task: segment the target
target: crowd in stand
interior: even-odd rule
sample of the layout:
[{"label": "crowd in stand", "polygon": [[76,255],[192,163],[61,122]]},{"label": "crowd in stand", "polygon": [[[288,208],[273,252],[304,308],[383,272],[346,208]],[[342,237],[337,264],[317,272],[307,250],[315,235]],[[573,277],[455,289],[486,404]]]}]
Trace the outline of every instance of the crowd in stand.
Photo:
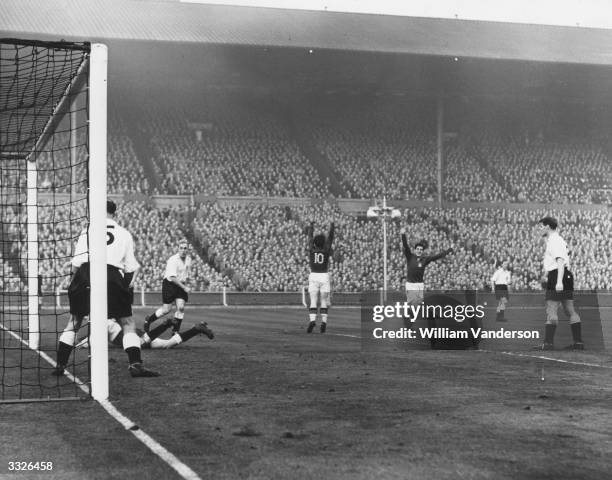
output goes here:
[{"label": "crowd in stand", "polygon": [[[306,257],[306,228],[312,220],[318,232],[326,232],[332,219],[337,226],[332,262],[334,290],[359,291],[379,288],[382,282],[382,230],[380,221],[344,214],[330,198],[330,180],[324,180],[303,152],[307,141],[323,155],[347,197],[372,198],[436,200],[441,183],[445,202],[507,202],[584,203],[609,202],[612,197],[612,166],[601,139],[584,141],[572,136],[525,135],[511,129],[502,136],[498,124],[468,138],[464,129],[445,136],[443,175],[438,179],[434,110],[424,113],[424,101],[386,100],[313,102],[298,113],[286,111],[260,98],[222,95],[204,97],[189,108],[159,105],[139,109],[139,129],[152,148],[150,159],[139,158],[120,106],[115,106],[109,129],[108,184],[110,193],[129,193],[259,197],[251,201],[227,203],[217,201],[196,206],[159,209],[142,202],[119,202],[118,221],[134,234],[138,259],[144,267],[136,286],[151,290],[159,289],[165,261],[173,253],[179,240],[187,236],[193,243],[194,266],[191,289],[214,292],[224,287],[248,291],[297,291],[305,284],[308,272]],[[388,221],[389,287],[401,288],[406,267],[399,240],[399,227],[406,226],[411,244],[422,238],[429,240],[430,254],[454,246],[454,254],[428,266],[426,283],[442,289],[487,288],[496,262],[507,258],[513,273],[513,289],[532,290],[540,288],[541,242],[532,228],[539,217],[552,214],[560,220],[562,234],[569,240],[577,289],[612,289],[612,226],[606,211],[584,208],[579,211],[465,207],[405,209],[401,221]],[[65,288],[70,277],[65,266],[85,219],[84,206],[57,201],[56,209],[42,207],[39,212],[39,252],[43,291]],[[85,130],[78,130],[76,157],[70,159],[70,131],[59,129],[39,156],[39,186],[42,192],[84,192],[87,178]],[[2,251],[3,284],[23,288],[25,267],[13,258],[26,259],[23,212],[2,211],[4,243],[13,243]],[[0,178],[2,195],[25,198],[25,169],[17,161],[5,160]],[[299,197],[309,199],[301,206],[270,206],[264,197]],[[149,161],[158,178],[150,185],[142,161]]]},{"label": "crowd in stand", "polygon": [[316,170],[300,151],[281,115],[268,112],[264,104],[258,104],[259,108],[237,101],[220,102],[216,98],[197,110],[180,110],[176,108],[165,109],[162,116],[151,110],[145,112],[147,129],[153,144],[155,166],[160,176],[160,183],[156,193],[175,194],[197,194],[227,196],[233,195],[245,196],[320,197],[329,195],[327,183],[321,180]]},{"label": "crowd in stand", "polygon": [[[285,207],[258,203],[213,203],[192,207],[156,208],[144,202],[119,202],[117,221],[132,232],[135,240],[136,254],[143,268],[137,282],[137,289],[159,290],[167,257],[175,253],[179,240],[187,238],[192,241],[193,268],[189,286],[193,291],[218,291],[225,287],[231,290],[250,291],[299,291],[306,283],[308,273],[306,228],[313,222],[317,233],[327,233],[331,221],[335,222],[336,230],[331,266],[334,290],[351,292],[377,289],[383,284],[382,220],[343,214],[335,204],[315,200],[312,205]],[[410,245],[424,238],[429,242],[429,255],[453,247],[454,253],[428,267],[425,281],[430,288],[449,289],[487,289],[497,261],[508,260],[513,276],[512,290],[540,290],[541,263],[543,243],[535,228],[538,219],[550,214],[559,219],[561,235],[567,239],[577,289],[612,289],[612,222],[604,209],[560,210],[497,208],[429,207],[405,210],[400,220],[387,221],[389,289],[401,289],[405,278],[406,265],[401,246],[399,230],[406,227]],[[48,292],[67,287],[73,246],[86,221],[84,201],[68,205],[44,206],[39,209],[39,256],[42,290]],[[24,288],[27,253],[24,212],[3,211],[4,258],[1,263],[4,275],[3,284],[15,289]]]},{"label": "crowd in stand", "polygon": [[297,291],[303,282],[304,264],[302,260],[305,254],[306,241],[303,226],[292,216],[291,211],[284,207],[252,204],[242,205],[230,205],[209,204],[200,206],[193,224],[194,234],[201,244],[205,258],[218,270],[232,279],[234,288],[252,291]]},{"label": "crowd in stand", "polygon": [[[141,270],[136,281],[136,289],[144,288],[148,290],[160,290],[167,259],[178,252],[178,245],[181,240],[187,239],[186,228],[190,221],[191,216],[189,208],[176,207],[172,208],[159,209],[142,202],[125,202],[119,204],[117,215],[117,222],[131,232],[135,241],[135,251],[136,257],[141,265]],[[229,281],[203,261],[197,250],[192,247],[190,253],[192,259],[191,276],[187,283],[188,288],[197,291],[219,291],[225,285],[229,285]]]},{"label": "crowd in stand", "polygon": [[490,169],[497,173],[498,177],[514,202],[594,203],[602,197],[601,193],[597,194],[595,190],[609,190],[612,185],[612,166],[602,147],[577,142],[571,143],[536,140],[526,144],[523,138],[514,138],[503,140],[493,138],[486,139],[478,147],[479,153]]}]

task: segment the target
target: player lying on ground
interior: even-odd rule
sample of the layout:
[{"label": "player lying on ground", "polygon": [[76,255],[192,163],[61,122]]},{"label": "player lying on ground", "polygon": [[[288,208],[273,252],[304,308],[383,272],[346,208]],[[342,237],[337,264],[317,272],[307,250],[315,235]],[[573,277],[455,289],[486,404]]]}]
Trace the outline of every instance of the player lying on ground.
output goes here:
[{"label": "player lying on ground", "polygon": [[308,229],[308,241],[310,273],[309,276],[309,285],[308,289],[310,298],[308,334],[312,332],[316,325],[317,311],[317,304],[321,305],[319,311],[321,320],[320,331],[323,334],[326,330],[328,315],[328,310],[330,303],[331,284],[329,270],[329,260],[331,255],[334,236],[334,224],[332,221],[327,238],[323,232],[314,236],[314,224],[312,221]]},{"label": "player lying on ground", "polygon": [[[206,335],[211,341],[214,337],[214,334],[204,321],[183,332],[174,334],[171,338],[167,339],[157,338],[167,329],[172,326],[172,322],[168,320],[162,324],[156,327],[147,333],[137,330],[141,343],[141,348],[162,349],[169,349],[187,341],[200,334]],[[110,344],[119,347],[122,345],[123,333],[120,326],[112,319],[107,319],[108,340]],[[89,344],[88,337],[76,344],[76,348],[88,348]]]},{"label": "player lying on ground", "polygon": [[188,255],[188,243],[182,240],[178,245],[178,253],[170,257],[167,262],[162,283],[162,306],[145,319],[144,331],[149,332],[150,324],[169,313],[172,309],[172,305],[175,304],[176,310],[172,323],[173,332],[178,334],[184,315],[184,311],[185,305],[188,300],[188,294],[189,290],[186,283],[189,276],[189,271],[191,264],[191,259]]}]

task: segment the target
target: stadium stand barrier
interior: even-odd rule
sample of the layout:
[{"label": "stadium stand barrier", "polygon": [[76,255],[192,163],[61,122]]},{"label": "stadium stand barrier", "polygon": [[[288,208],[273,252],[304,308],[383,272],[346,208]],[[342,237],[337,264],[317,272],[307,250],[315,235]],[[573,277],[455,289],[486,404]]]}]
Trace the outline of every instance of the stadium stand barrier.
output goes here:
[{"label": "stadium stand barrier", "polygon": [[[244,292],[230,291],[226,289],[218,292],[189,292],[189,306],[259,306],[303,306],[305,301],[308,305],[308,294],[304,290],[295,292]],[[544,303],[543,292],[512,292],[511,308],[532,308],[543,307]],[[359,306],[362,301],[362,293],[350,292],[334,292],[332,298],[332,306]],[[47,292],[41,296],[43,306],[68,307],[67,291],[59,289],[55,293]],[[134,306],[156,306],[159,302],[161,295],[161,291],[148,291],[142,290],[135,293]],[[495,294],[490,292],[478,292],[478,303],[493,308],[496,304]],[[597,295],[598,307],[612,307],[612,292],[589,292]]]}]

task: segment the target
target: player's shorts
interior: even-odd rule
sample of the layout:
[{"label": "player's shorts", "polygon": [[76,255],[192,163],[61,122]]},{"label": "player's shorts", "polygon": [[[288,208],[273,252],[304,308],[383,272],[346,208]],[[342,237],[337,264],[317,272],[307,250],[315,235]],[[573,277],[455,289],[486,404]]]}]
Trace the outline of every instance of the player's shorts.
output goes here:
[{"label": "player's shorts", "polygon": [[509,299],[508,286],[509,285],[501,284],[496,284],[495,287],[495,298],[498,300],[504,298]]},{"label": "player's shorts", "polygon": [[311,295],[319,292],[324,293],[330,293],[331,289],[330,276],[328,272],[311,272],[309,276],[309,285],[308,290]]},{"label": "player's shorts", "polygon": [[[132,316],[132,297],[129,287],[120,270],[116,267],[111,265],[107,265],[107,318],[112,318],[117,319],[123,317],[128,317]],[[82,316],[90,315],[90,267],[89,263],[83,263],[79,268],[75,274],[68,289],[68,294],[71,314]]]},{"label": "player's shorts", "polygon": [[107,268],[107,281],[108,303],[108,318],[118,319],[124,317],[128,317],[132,316],[132,302],[133,296],[129,289],[129,285],[118,268],[108,265]]},{"label": "player's shorts", "polygon": [[183,299],[186,303],[188,300],[188,293],[183,289],[174,283],[166,279],[164,279],[162,283],[162,300],[163,304],[171,304],[177,299]]},{"label": "player's shorts", "polygon": [[546,296],[546,300],[560,301],[573,299],[574,283],[573,273],[567,269],[564,269],[564,273],[562,281],[563,290],[559,292],[555,289],[557,281],[558,269],[547,272]]},{"label": "player's shorts", "polygon": [[68,294],[70,313],[81,318],[90,314],[90,302],[89,263],[83,263],[75,273],[68,288]]},{"label": "player's shorts", "polygon": [[420,282],[416,283],[410,282],[405,282],[406,299],[407,303],[414,303],[414,304],[422,302],[424,299],[424,283]]}]

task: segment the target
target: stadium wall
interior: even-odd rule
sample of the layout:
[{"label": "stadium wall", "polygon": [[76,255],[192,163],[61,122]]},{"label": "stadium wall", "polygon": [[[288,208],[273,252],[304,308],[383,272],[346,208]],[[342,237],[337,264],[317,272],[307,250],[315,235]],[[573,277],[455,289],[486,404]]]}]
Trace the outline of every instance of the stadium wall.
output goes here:
[{"label": "stadium wall", "polygon": [[[309,299],[301,292],[237,292],[229,291],[225,293],[221,292],[190,292],[188,305],[195,306],[291,306],[303,306]],[[601,292],[589,291],[575,293],[577,307],[612,307],[612,292]],[[515,308],[533,308],[544,307],[545,303],[543,292],[511,292],[509,305]],[[358,292],[334,292],[332,298],[332,306],[347,306],[356,307],[361,305],[363,298],[363,294]],[[161,300],[161,291],[135,292],[134,306],[145,306],[154,307],[159,305]],[[42,299],[43,306],[49,306],[53,305],[68,306],[68,300],[66,291],[52,293],[48,292],[43,294]],[[494,294],[489,292],[477,292],[477,304],[494,307],[498,304]]]},{"label": "stadium wall", "polygon": [[[235,197],[194,195],[190,196],[180,195],[160,195],[148,196],[140,194],[123,195],[119,194],[112,194],[108,196],[117,201],[142,201],[160,208],[201,203],[218,203],[222,205],[237,205],[254,204],[276,206],[315,206],[324,202],[335,203],[344,214],[365,214],[368,208],[374,204],[375,200],[365,199],[338,199],[330,198],[326,199],[279,197]],[[609,211],[611,206],[604,204],[569,204],[547,203],[514,203],[442,202],[442,208],[499,208],[521,210],[559,209],[573,211]],[[431,201],[407,200],[393,200],[388,200],[394,207],[403,208],[416,208],[437,207],[439,203]],[[69,200],[69,194],[52,193],[39,193],[39,199],[62,199]]]}]

